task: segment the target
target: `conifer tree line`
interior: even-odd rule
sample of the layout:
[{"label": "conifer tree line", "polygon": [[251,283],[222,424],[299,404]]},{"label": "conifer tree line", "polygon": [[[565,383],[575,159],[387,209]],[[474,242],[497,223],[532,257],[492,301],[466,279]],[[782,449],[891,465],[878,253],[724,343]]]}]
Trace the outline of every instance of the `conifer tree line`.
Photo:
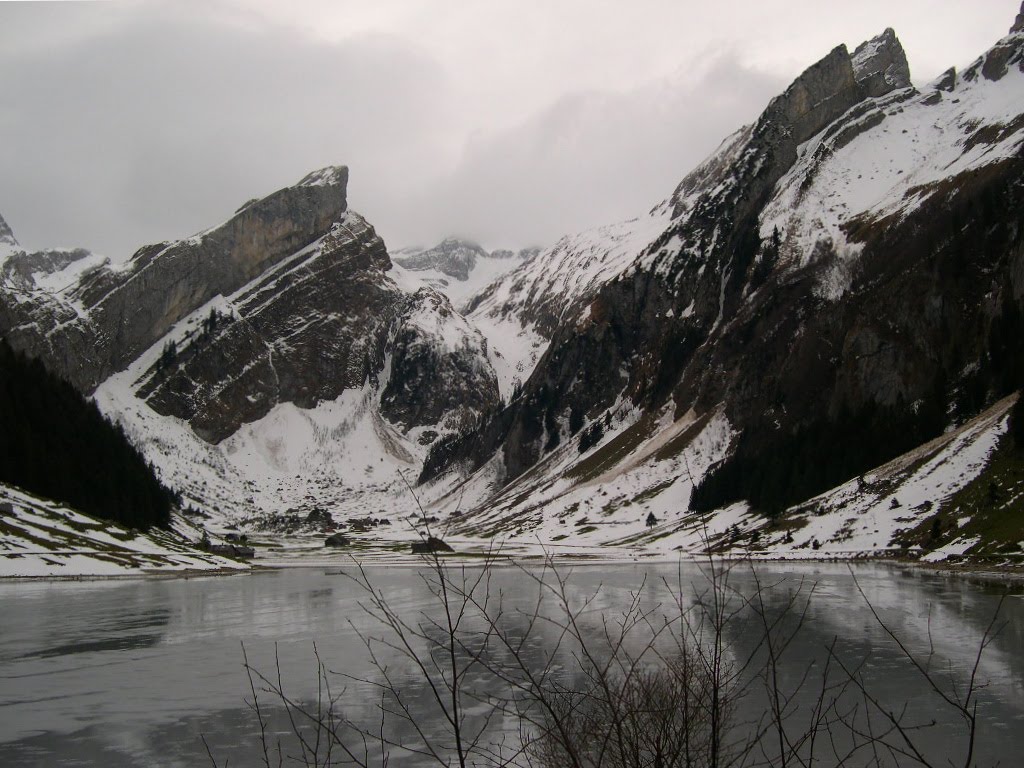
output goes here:
[{"label": "conifer tree line", "polygon": [[[951,384],[944,371],[938,370],[930,393],[912,407],[902,401],[892,408],[869,402],[856,408],[842,407],[838,415],[788,431],[777,430],[769,420],[751,425],[741,434],[734,453],[714,467],[694,489],[689,507],[703,513],[745,499],[769,517],[878,466],[942,434],[952,419],[959,424],[974,416],[999,399],[1024,386],[1024,314],[1009,285],[1005,285],[1000,312],[992,319],[978,362]],[[1024,396],[1012,414],[1010,427],[1017,444],[1024,447]]]},{"label": "conifer tree line", "polygon": [[56,501],[96,517],[141,530],[169,524],[174,495],[159,482],[152,469],[127,439],[122,429],[106,420],[94,404],[86,400],[71,385],[48,371],[39,361],[14,352],[5,340],[0,337],[0,481]]}]

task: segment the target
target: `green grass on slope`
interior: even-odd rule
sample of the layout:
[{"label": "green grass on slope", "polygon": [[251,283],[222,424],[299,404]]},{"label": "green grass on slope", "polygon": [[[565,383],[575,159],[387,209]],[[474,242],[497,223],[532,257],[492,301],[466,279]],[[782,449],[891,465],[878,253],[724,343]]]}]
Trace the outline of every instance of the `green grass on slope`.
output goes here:
[{"label": "green grass on slope", "polygon": [[984,471],[976,478],[947,501],[937,515],[923,524],[914,532],[923,548],[936,548],[957,538],[980,537],[980,541],[967,552],[971,558],[1024,560],[1021,554],[1024,549],[1024,450],[1014,447],[1012,437],[1004,435]]}]

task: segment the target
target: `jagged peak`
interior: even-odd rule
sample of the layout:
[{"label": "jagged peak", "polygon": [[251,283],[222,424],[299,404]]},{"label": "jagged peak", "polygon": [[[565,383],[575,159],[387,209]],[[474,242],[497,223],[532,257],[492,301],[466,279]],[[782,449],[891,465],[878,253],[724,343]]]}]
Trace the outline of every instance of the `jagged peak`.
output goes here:
[{"label": "jagged peak", "polygon": [[329,186],[334,185],[347,187],[349,172],[348,166],[343,165],[330,166],[311,172],[295,185],[299,187],[316,186]]},{"label": "jagged peak", "polygon": [[874,97],[884,95],[893,90],[910,87],[911,81],[909,65],[903,47],[891,26],[877,36],[860,44],[853,53],[851,60],[857,82],[865,88],[868,96]]},{"label": "jagged peak", "polygon": [[442,240],[442,242],[435,248],[443,250],[449,250],[462,248],[481,252],[485,254],[487,253],[485,249],[475,241],[457,236],[448,236]]},{"label": "jagged peak", "polygon": [[979,74],[989,81],[1000,81],[1007,73],[1011,65],[1016,65],[1024,72],[1024,3],[1022,3],[1021,12],[1017,15],[1008,35],[1000,40],[968,68],[963,72],[963,79],[967,81],[974,81]]},{"label": "jagged peak", "polygon": [[[806,69],[782,94],[771,101],[758,122],[759,131],[768,125],[777,124],[787,126],[792,137],[799,143],[809,138],[838,116],[853,102],[859,100],[858,85],[855,79],[850,55],[846,46],[841,44],[824,57]],[[843,93],[848,97],[838,98]]]},{"label": "jagged peak", "polygon": [[11,229],[1,215],[0,218],[0,244],[17,248],[19,244],[15,238]]}]

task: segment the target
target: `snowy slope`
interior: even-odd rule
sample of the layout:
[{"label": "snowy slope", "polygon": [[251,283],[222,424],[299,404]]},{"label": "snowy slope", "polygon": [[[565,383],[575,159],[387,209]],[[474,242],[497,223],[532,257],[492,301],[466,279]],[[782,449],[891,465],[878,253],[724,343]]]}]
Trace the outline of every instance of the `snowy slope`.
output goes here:
[{"label": "snowy slope", "polygon": [[449,238],[429,249],[416,247],[399,249],[390,253],[397,279],[414,285],[417,281],[436,290],[446,296],[457,310],[462,311],[469,300],[488,286],[515,268],[538,249],[524,249],[517,253],[506,250],[489,252],[475,243],[454,238]]},{"label": "snowy slope", "polygon": [[110,576],[146,573],[200,570],[246,570],[249,566],[244,562],[203,552],[195,547],[203,533],[180,515],[175,517],[169,530],[152,529],[144,534],[102,521],[7,486],[0,486],[0,578],[35,576],[57,577]]},{"label": "snowy slope", "polygon": [[[212,444],[200,438],[183,419],[157,414],[138,394],[140,386],[149,380],[166,345],[173,341],[180,355],[187,353],[213,310],[225,316],[241,315],[245,303],[273,302],[275,281],[287,281],[293,261],[305,270],[309,250],[319,247],[316,243],[277,267],[277,274],[259,278],[260,293],[249,283],[229,297],[217,297],[185,317],[125,370],[108,378],[93,395],[101,411],[121,424],[132,441],[154,465],[165,483],[183,494],[185,503],[212,515],[212,524],[222,526],[284,513],[325,509],[342,518],[417,509],[401,474],[414,480],[431,441],[422,439],[426,428],[405,429],[381,416],[381,399],[392,374],[391,358],[387,356],[380,377],[358,389],[349,389],[333,400],[321,401],[311,408],[301,408],[292,403],[278,403],[265,416],[246,424],[224,441]],[[401,317],[401,328],[442,356],[453,356],[470,349],[469,359],[487,365],[481,349],[484,338],[447,304],[444,298],[414,283],[396,283],[386,279],[395,291],[425,291],[425,300],[412,303],[408,314]],[[442,420],[430,427],[435,436],[455,428]]]},{"label": "snowy slope", "polygon": [[663,203],[645,215],[626,221],[567,236],[550,248],[542,250],[479,294],[472,302],[469,315],[471,319],[487,318],[494,322],[514,318],[522,324],[537,328],[541,335],[550,335],[551,328],[563,321],[603,284],[613,279],[629,268],[640,254],[665,231],[671,221],[669,208]]},{"label": "snowy slope", "polygon": [[416,508],[399,473],[414,478],[425,449],[382,419],[378,410],[379,392],[372,389],[346,392],[335,401],[321,403],[311,409],[301,409],[290,403],[278,404],[267,416],[247,425],[216,446],[203,441],[181,419],[157,414],[132,394],[132,369],[109,379],[96,391],[96,402],[104,412],[115,416],[129,437],[155,467],[163,482],[183,494],[183,502],[211,516],[210,525],[224,527],[289,512],[305,514],[316,508],[328,510],[339,519],[383,513],[390,515],[396,506]]},{"label": "snowy slope", "polygon": [[670,223],[670,209],[663,203],[647,214],[627,221],[564,237],[552,247],[540,250],[472,296],[466,305],[467,317],[487,338],[492,351],[491,362],[498,374],[503,398],[507,401],[517,385],[525,382],[548,347],[552,333],[561,324],[586,319],[588,301],[600,287],[626,271]]},{"label": "snowy slope", "polygon": [[726,454],[734,432],[719,412],[699,419],[691,412],[676,421],[664,413],[660,419],[626,417],[597,447],[579,455],[576,441],[555,451],[539,467],[488,497],[487,471],[480,472],[438,500],[434,508],[444,515],[466,505],[467,498],[484,495],[488,501],[476,512],[458,519],[454,529],[461,534],[495,539],[512,552],[586,553],[590,556],[661,558],[707,552],[772,559],[852,558],[870,556],[902,556],[937,563],[968,550],[978,539],[955,536],[940,548],[929,550],[903,544],[907,535],[946,512],[952,497],[981,474],[1005,432],[1008,412],[1016,398],[1012,396],[955,430],[872,471],[785,512],[777,524],[740,503],[705,515],[688,510],[691,491],[712,465]]}]

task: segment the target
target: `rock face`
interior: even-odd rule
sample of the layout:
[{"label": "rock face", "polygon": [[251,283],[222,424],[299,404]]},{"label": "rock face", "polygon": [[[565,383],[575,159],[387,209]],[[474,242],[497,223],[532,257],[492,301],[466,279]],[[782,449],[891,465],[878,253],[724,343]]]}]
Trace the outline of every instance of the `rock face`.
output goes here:
[{"label": "rock face", "polygon": [[888,27],[881,35],[858,46],[852,57],[856,80],[865,90],[868,97],[882,96],[894,89],[911,87],[910,72],[904,50],[893,29]]},{"label": "rock face", "polygon": [[298,183],[245,207],[222,226],[177,243],[148,246],[135,253],[126,272],[111,270],[95,273],[72,295],[86,307],[100,340],[108,345],[99,376],[120,370],[168,331],[172,325],[216,296],[231,294],[275,264],[325,235],[347,208],[346,194],[348,169],[340,166],[311,174]]},{"label": "rock face", "polygon": [[137,391],[156,412],[189,420],[198,435],[215,443],[235,432],[241,424],[259,419],[279,402],[291,402],[306,409],[323,400],[331,400],[347,389],[358,389],[383,366],[384,340],[400,291],[384,277],[390,264],[383,242],[362,218],[349,211],[322,238],[266,271],[231,297],[230,310],[220,311],[213,307],[199,326],[188,330],[175,346],[174,355],[153,367]]},{"label": "rock face", "polygon": [[1013,34],[1024,32],[1024,3],[1022,3],[1021,9],[1017,16],[1013,25],[1010,31]]},{"label": "rock face", "polygon": [[0,267],[7,282],[24,290],[31,290],[37,287],[42,278],[64,272],[70,267],[90,260],[93,255],[85,249],[76,249],[64,250],[53,249],[33,253],[17,252],[9,256]]},{"label": "rock face", "polygon": [[[89,393],[106,377],[125,368],[177,322],[218,295],[229,295],[281,260],[322,237],[346,210],[347,168],[338,167],[311,174],[295,185],[244,207],[221,226],[181,241],[142,247],[123,268],[98,268],[80,276],[79,282],[57,296],[45,294],[11,297],[9,302],[18,307],[10,318],[0,318],[0,328],[15,346],[40,355],[79,388]],[[46,315],[54,314],[56,322],[47,322]]]},{"label": "rock face", "polygon": [[487,359],[487,343],[481,333],[454,311],[446,298],[426,287],[413,295],[399,313],[388,346],[391,356],[390,376],[381,396],[381,413],[391,422],[408,429],[431,426],[454,431],[463,431],[474,426],[476,418],[500,401],[496,376]]}]

